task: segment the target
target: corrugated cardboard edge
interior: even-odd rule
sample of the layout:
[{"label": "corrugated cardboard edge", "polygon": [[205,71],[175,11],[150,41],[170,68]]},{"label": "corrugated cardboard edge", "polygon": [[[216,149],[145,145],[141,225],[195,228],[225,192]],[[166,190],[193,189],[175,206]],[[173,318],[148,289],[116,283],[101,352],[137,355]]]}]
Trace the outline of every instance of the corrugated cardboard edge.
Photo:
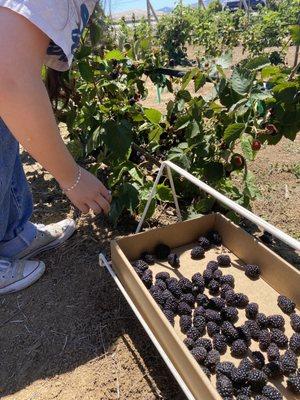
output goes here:
[{"label": "corrugated cardboard edge", "polygon": [[[276,290],[292,298],[299,308],[300,300],[299,290],[300,272],[282,259],[260,242],[220,214],[212,214],[195,219],[152,230],[112,241],[111,250],[113,266],[117,275],[159,342],[197,400],[220,400],[220,396],[169,323],[160,309],[148,291],[139,279],[128,259],[137,259],[142,251],[151,250],[158,242],[163,242],[173,247],[177,247],[195,241],[199,235],[214,227],[219,230],[222,235],[224,244],[243,261],[249,263],[257,263],[262,267],[262,278]],[[132,246],[134,238],[136,246]],[[141,240],[144,244],[141,249]],[[274,275],[274,267],[277,273]]]}]

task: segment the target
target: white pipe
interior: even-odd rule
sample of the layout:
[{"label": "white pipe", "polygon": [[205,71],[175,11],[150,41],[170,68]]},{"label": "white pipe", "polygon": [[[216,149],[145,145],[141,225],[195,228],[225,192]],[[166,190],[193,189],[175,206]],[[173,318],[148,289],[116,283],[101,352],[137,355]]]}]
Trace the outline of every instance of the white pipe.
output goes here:
[{"label": "white pipe", "polygon": [[171,188],[173,195],[175,206],[178,218],[180,222],[183,220],[182,217],[179,205],[178,200],[174,183],[172,173],[171,167],[167,166],[167,170],[168,176],[170,183]]},{"label": "white pipe", "polygon": [[164,161],[162,165],[168,166],[197,186],[201,189],[209,194],[230,208],[254,223],[263,228],[270,233],[296,250],[300,251],[300,242],[290,236],[254,214],[253,213],[222,194],[183,169],[175,164],[169,161]]},{"label": "white pipe", "polygon": [[178,372],[171,361],[158,341],[146,322],[138,310],[125,289],[115,273],[108,262],[105,256],[101,252],[99,255],[99,262],[100,266],[105,266],[115,282],[131,308],[138,319],[151,340],[163,359],[176,380],[185,394],[189,400],[195,400],[195,398]]}]

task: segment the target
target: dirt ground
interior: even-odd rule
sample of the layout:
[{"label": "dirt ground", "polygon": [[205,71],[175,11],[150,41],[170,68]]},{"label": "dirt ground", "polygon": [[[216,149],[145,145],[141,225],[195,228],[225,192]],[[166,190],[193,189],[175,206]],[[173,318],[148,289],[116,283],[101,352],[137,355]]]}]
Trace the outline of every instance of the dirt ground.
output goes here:
[{"label": "dirt ground", "polygon": [[[99,251],[105,251],[109,256],[109,243],[112,238],[134,232],[137,223],[131,220],[123,221],[117,230],[112,229],[105,217],[77,217],[78,231],[63,248],[44,254],[43,259],[47,266],[47,271],[40,281],[25,291],[0,298],[0,398],[7,400],[108,400],[116,399],[139,400],[165,399],[170,400],[181,400],[185,398],[154,347],[151,343],[108,274],[98,266],[97,258]],[[300,140],[299,135],[295,143],[285,140],[275,147],[263,148],[250,168],[255,173],[263,196],[254,203],[254,212],[295,237],[300,238],[300,171]],[[24,153],[23,158],[28,179],[33,190],[35,207],[34,221],[41,223],[55,222],[68,216],[76,217],[76,213],[62,194],[54,180]],[[274,243],[274,249],[300,269],[300,256],[281,243]],[[156,220],[151,221],[149,226],[165,224],[176,220],[169,209],[169,214],[156,214]],[[152,105],[156,105],[155,97],[151,95]]]}]

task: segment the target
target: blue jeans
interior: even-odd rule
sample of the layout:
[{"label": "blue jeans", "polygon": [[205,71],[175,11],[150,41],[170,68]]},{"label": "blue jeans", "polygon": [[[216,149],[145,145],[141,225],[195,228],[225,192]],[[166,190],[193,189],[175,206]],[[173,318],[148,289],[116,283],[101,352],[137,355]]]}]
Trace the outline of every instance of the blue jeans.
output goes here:
[{"label": "blue jeans", "polygon": [[0,119],[0,257],[4,258],[12,258],[18,253],[23,250],[31,243],[35,236],[36,228],[29,220],[32,214],[33,208],[33,203],[30,189],[24,173],[19,153],[19,145],[1,118]]}]

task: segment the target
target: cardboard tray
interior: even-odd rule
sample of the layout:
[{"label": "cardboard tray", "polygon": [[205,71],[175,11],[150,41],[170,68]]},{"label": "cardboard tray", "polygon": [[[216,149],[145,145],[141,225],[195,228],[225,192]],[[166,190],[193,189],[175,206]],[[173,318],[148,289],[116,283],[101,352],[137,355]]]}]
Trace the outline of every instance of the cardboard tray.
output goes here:
[{"label": "cardboard tray", "polygon": [[[208,261],[215,260],[217,255],[223,253],[228,253],[232,260],[232,267],[222,268],[224,274],[231,273],[235,278],[235,291],[246,293],[251,301],[258,302],[261,312],[270,315],[275,313],[280,314],[286,319],[285,332],[289,338],[293,333],[288,316],[282,313],[277,304],[278,294],[284,294],[293,300],[296,304],[299,313],[300,303],[300,272],[242,229],[220,214],[211,214],[199,218],[179,223],[112,241],[111,246],[112,265],[116,274],[130,297],[193,395],[198,400],[217,400],[221,399],[215,388],[215,378],[208,379],[183,343],[185,336],[181,332],[179,326],[179,317],[176,317],[175,328],[171,326],[160,309],[139,278],[129,262],[138,259],[143,251],[152,251],[157,244],[163,242],[180,254],[181,266],[177,271],[170,267],[167,262],[157,263],[150,267],[154,275],[161,271],[168,271],[170,275],[179,278],[183,276],[190,278],[196,272],[202,273],[206,266]],[[223,238],[223,246],[209,250],[203,260],[191,260],[190,251],[198,237],[211,229],[217,229]],[[246,277],[241,266],[245,263],[250,263],[260,265],[262,272],[261,278],[255,282]],[[286,384],[282,381],[273,381],[274,385],[281,391],[285,400],[296,400],[297,397],[285,389]],[[232,361],[237,365],[239,360],[232,358],[229,351],[225,355],[220,357],[222,361]],[[239,324],[244,322],[245,318],[244,310],[239,310]],[[258,350],[257,342],[252,341],[251,350]]]}]

